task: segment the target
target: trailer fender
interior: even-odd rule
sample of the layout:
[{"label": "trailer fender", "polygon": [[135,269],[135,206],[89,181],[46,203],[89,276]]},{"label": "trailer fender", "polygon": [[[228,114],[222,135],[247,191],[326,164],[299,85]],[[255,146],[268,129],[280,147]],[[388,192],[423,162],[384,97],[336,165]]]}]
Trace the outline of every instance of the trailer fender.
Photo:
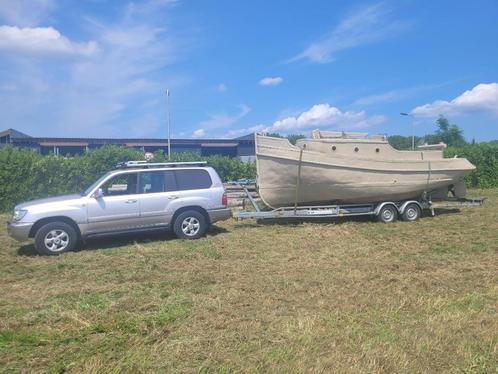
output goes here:
[{"label": "trailer fender", "polygon": [[423,206],[418,201],[414,200],[409,200],[411,201],[406,201],[398,208],[399,214],[403,215],[404,211],[408,205],[413,203],[414,204],[418,205],[422,213],[423,209]]},{"label": "trailer fender", "polygon": [[376,206],[375,210],[374,211],[374,215],[377,216],[379,215],[379,213],[383,207],[387,205],[391,205],[395,207],[395,209],[399,209],[398,208],[394,202],[383,202]]}]

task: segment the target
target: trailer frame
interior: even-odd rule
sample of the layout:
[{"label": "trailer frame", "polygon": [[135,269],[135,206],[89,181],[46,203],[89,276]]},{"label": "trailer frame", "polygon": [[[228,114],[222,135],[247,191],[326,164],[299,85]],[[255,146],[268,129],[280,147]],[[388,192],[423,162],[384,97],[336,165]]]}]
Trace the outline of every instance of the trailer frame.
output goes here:
[{"label": "trailer frame", "polygon": [[[373,216],[378,217],[379,221],[387,223],[395,221],[399,215],[408,221],[413,221],[419,218],[423,210],[430,210],[432,216],[435,216],[434,208],[448,207],[478,206],[483,204],[485,198],[455,199],[451,199],[443,200],[442,206],[439,202],[435,204],[430,200],[430,195],[423,194],[421,200],[388,201],[375,203],[355,204],[339,204],[312,206],[299,206],[296,204],[292,206],[281,207],[270,210],[261,210],[256,201],[245,186],[241,186],[243,189],[254,210],[244,210],[239,212],[236,216],[237,220],[252,219],[264,220],[267,219],[289,219],[294,218],[299,219],[322,218],[344,217],[355,216]],[[404,214],[409,206],[417,215],[411,218]],[[419,211],[415,212],[417,209],[414,207],[418,207]]]}]

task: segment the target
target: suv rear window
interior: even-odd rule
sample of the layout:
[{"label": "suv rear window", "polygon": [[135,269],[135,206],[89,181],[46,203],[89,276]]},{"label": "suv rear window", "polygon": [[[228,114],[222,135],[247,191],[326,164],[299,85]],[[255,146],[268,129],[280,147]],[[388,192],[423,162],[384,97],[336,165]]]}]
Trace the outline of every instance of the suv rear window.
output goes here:
[{"label": "suv rear window", "polygon": [[174,172],[176,177],[177,185],[179,191],[183,190],[204,189],[212,187],[212,182],[211,178],[209,174],[206,170],[198,169],[186,169],[184,170],[175,170]]}]

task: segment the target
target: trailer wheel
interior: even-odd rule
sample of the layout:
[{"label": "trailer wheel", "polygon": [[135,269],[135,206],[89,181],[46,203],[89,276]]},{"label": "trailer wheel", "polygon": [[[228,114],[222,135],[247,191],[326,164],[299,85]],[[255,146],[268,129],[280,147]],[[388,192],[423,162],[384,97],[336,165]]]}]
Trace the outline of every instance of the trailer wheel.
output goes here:
[{"label": "trailer wheel", "polygon": [[396,221],[396,220],[398,216],[398,212],[396,208],[392,205],[389,204],[382,207],[379,212],[377,216],[378,221],[384,223],[390,223]]},{"label": "trailer wheel", "polygon": [[404,221],[415,221],[420,218],[421,214],[421,210],[419,206],[415,203],[411,203],[406,206],[406,207],[403,212],[402,217]]}]

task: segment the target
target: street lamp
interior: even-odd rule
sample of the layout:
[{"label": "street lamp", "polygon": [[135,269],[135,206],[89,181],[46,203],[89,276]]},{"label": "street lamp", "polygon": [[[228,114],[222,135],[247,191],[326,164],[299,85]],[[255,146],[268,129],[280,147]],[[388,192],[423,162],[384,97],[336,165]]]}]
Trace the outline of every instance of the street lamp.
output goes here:
[{"label": "street lamp", "polygon": [[410,116],[412,119],[412,150],[414,150],[415,146],[415,142],[414,138],[416,136],[414,135],[415,131],[415,120],[413,114],[405,113],[406,112],[401,112],[400,115],[405,116]]}]

